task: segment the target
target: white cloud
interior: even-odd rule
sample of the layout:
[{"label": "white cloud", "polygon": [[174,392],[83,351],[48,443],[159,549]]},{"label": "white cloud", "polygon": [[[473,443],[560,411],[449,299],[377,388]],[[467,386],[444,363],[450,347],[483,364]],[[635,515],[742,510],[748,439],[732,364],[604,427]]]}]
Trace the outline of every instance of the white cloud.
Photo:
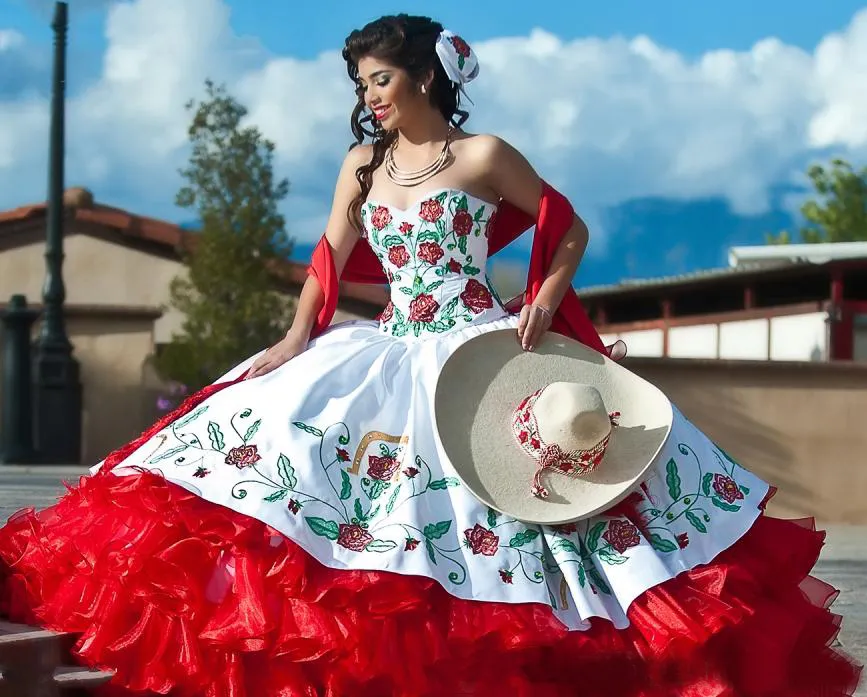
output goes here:
[{"label": "white cloud", "polygon": [[[792,180],[811,156],[832,150],[857,159],[867,150],[867,8],[839,33],[827,36],[811,53],[769,37],[743,52],[717,50],[691,60],[644,37],[564,41],[546,31],[476,43],[484,69],[469,90],[475,104],[469,128],[499,133],[518,146],[547,178],[567,192],[591,222],[603,219],[604,208],[636,197],[657,196],[685,199],[722,196],[740,213],[756,213],[768,208],[770,186]],[[186,157],[187,100],[200,95],[206,76],[222,82],[249,108],[251,120],[276,142],[279,168],[294,186],[286,207],[292,233],[301,241],[317,237],[329,205],[334,176],[349,143],[348,116],[355,99],[337,50],[306,60],[270,55],[253,40],[233,33],[229,9],[221,0],[133,0],[108,8],[105,32],[108,44],[100,77],[68,103],[68,183],[89,185],[99,197],[151,214],[178,217],[171,200],[179,183],[176,172]],[[40,198],[44,190],[48,102],[34,95],[0,100],[0,208]],[[21,50],[21,35],[0,29],[0,51]],[[597,237],[590,249],[598,253],[605,248]]]}]

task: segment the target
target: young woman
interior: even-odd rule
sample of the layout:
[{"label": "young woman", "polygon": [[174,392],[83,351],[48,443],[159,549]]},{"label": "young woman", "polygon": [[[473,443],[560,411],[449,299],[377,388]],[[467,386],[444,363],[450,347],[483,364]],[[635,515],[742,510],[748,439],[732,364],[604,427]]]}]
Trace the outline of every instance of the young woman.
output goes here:
[{"label": "young woman", "polygon": [[[281,342],[244,363],[107,459],[54,506],[42,512],[22,511],[0,531],[1,609],[14,619],[81,634],[76,650],[82,661],[116,671],[113,687],[126,692],[242,697],[529,696],[682,697],[851,695],[858,677],[858,667],[829,648],[840,621],[826,609],[834,591],[808,575],[824,539],[811,523],[775,520],[762,514],[769,488],[731,463],[702,475],[708,511],[670,517],[669,540],[649,530],[631,503],[646,501],[659,515],[686,498],[675,470],[642,484],[632,501],[577,525],[527,526],[491,511],[465,490],[435,436],[431,404],[439,370],[456,348],[480,334],[508,327],[528,352],[552,329],[608,354],[570,288],[589,233],[564,198],[541,180],[521,154],[498,137],[466,133],[458,96],[479,69],[469,45],[428,18],[401,15],[378,19],[347,37],[344,55],[358,98],[351,125],[359,145],[350,150],[338,177],[328,226],[313,259],[292,326]],[[487,257],[535,222],[529,286],[515,315],[504,306],[485,275]],[[349,322],[329,328],[339,278],[390,282],[391,301],[377,322]],[[582,559],[567,575],[556,555],[572,550]],[[641,547],[657,564],[634,563],[629,551]]]}]

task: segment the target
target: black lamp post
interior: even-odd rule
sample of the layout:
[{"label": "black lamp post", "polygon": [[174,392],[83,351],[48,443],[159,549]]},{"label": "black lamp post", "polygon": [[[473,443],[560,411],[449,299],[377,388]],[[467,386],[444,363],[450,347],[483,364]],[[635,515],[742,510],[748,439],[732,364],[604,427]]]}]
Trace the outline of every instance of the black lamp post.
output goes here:
[{"label": "black lamp post", "polygon": [[56,2],[53,29],[55,37],[51,113],[46,246],[46,276],[43,288],[43,319],[35,346],[34,367],[34,403],[36,448],[43,463],[76,464],[81,461],[82,398],[78,364],[72,354],[72,346],[66,333],[64,314],[65,289],[62,275],[64,212],[63,200],[64,180],[65,59],[67,26],[67,2]]}]

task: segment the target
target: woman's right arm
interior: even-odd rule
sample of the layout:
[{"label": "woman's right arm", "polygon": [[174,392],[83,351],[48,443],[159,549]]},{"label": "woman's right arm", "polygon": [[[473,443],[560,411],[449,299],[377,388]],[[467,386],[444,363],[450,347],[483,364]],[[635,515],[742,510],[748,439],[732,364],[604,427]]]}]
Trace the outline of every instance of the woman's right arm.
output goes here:
[{"label": "woman's right arm", "polygon": [[[330,247],[338,276],[341,275],[349,256],[360,237],[359,233],[350,223],[347,215],[350,204],[361,190],[355,176],[356,170],[371,159],[371,146],[361,145],[350,150],[344,161],[337,179],[332,207],[324,236]],[[292,324],[285,337],[256,360],[247,374],[246,379],[257,377],[272,371],[306,349],[311,333],[325,300],[324,294],[317,280],[309,275],[303,285]]]}]

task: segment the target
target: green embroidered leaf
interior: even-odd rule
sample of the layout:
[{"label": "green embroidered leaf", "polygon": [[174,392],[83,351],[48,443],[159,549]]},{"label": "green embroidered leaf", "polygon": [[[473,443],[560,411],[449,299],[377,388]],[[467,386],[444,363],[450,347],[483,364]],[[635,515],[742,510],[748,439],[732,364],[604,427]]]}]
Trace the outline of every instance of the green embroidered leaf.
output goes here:
[{"label": "green embroidered leaf", "polygon": [[317,517],[305,517],[305,521],[311,529],[316,535],[324,537],[333,541],[337,540],[339,535],[339,528],[336,522]]},{"label": "green embroidered leaf", "polygon": [[610,549],[604,548],[598,552],[599,559],[608,565],[617,565],[627,563],[628,558]]},{"label": "green embroidered leaf", "polygon": [[277,464],[278,472],[284,485],[288,489],[293,490],[297,484],[297,480],[294,469],[291,465],[289,458],[281,453],[278,459]]},{"label": "green embroidered leaf", "polygon": [[687,511],[685,514],[686,518],[696,530],[702,533],[707,533],[707,528],[704,523],[696,514],[691,511]]},{"label": "green embroidered leaf", "polygon": [[342,483],[341,490],[339,496],[340,500],[345,500],[349,498],[352,493],[352,486],[350,478],[348,474],[345,470],[341,470],[341,477]]},{"label": "green embroidered leaf", "polygon": [[611,595],[611,590],[605,580],[599,572],[594,566],[590,566],[587,570],[589,576],[592,584],[601,592],[604,594]]},{"label": "green embroidered leaf", "polygon": [[386,507],[386,513],[391,514],[394,508],[399,493],[402,485],[398,484],[389,498]]},{"label": "green embroidered leaf", "polygon": [[401,287],[400,286],[399,291],[408,296],[413,296],[413,291],[409,288],[405,287]]},{"label": "green embroidered leaf", "polygon": [[457,241],[458,243],[458,247],[462,254],[467,254],[468,240],[467,236],[460,236]]},{"label": "green embroidered leaf", "polygon": [[443,285],[444,281],[442,280],[434,281],[425,288],[425,293],[429,293]]},{"label": "green embroidered leaf", "polygon": [[302,422],[293,422],[294,426],[308,433],[317,437],[322,437],[323,433],[320,429],[306,424]]},{"label": "green embroidered leaf", "polygon": [[261,424],[261,419],[257,419],[247,430],[243,439],[245,443],[252,439],[259,429]]},{"label": "green embroidered leaf", "polygon": [[405,336],[408,332],[410,328],[408,324],[404,323],[399,323],[392,326],[392,334],[396,337],[401,337]]},{"label": "green embroidered leaf", "polygon": [[672,552],[678,549],[677,545],[674,543],[661,537],[660,535],[655,533],[651,534],[649,540],[655,550],[667,553]]},{"label": "green embroidered leaf", "polygon": [[153,464],[170,458],[186,450],[189,447],[185,444],[176,446],[156,456],[149,460],[149,464]]},{"label": "green embroidered leaf", "polygon": [[376,507],[369,511],[366,517],[367,520],[371,520],[375,518],[381,507],[382,506],[378,505]]},{"label": "green embroidered leaf", "polygon": [[586,573],[584,568],[583,563],[578,565],[578,578],[579,584],[582,588],[585,587],[586,581]]},{"label": "green embroidered leaf", "polygon": [[433,545],[429,539],[425,539],[425,544],[428,555],[432,563],[436,565],[437,564],[436,557],[435,549]]},{"label": "green embroidered leaf", "polygon": [[551,552],[567,552],[576,554],[580,554],[580,551],[572,541],[560,538],[551,545]]},{"label": "green embroidered leaf", "polygon": [[212,448],[221,452],[225,445],[224,437],[219,425],[215,422],[211,421],[208,425],[208,432]]},{"label": "green embroidered leaf", "polygon": [[702,480],[702,490],[705,496],[709,496],[711,491],[711,487],[712,481],[714,476],[712,472],[707,472],[704,476]]},{"label": "green embroidered leaf", "polygon": [[371,500],[374,500],[380,497],[384,491],[388,488],[388,484],[379,480],[374,480],[371,486],[369,495]]},{"label": "green embroidered leaf", "polygon": [[425,538],[429,540],[438,539],[445,535],[449,530],[451,526],[451,520],[445,520],[439,522],[426,525],[423,531]]},{"label": "green embroidered leaf", "polygon": [[252,410],[250,408],[246,408],[239,414],[240,418],[247,418],[252,414]]},{"label": "green embroidered leaf", "polygon": [[404,242],[403,238],[397,235],[392,234],[386,236],[382,241],[382,246],[387,248],[398,245],[402,245]]},{"label": "green embroidered leaf", "polygon": [[536,539],[539,535],[538,531],[530,529],[526,529],[515,534],[509,543],[509,547],[515,548],[520,547]]},{"label": "green embroidered leaf", "polygon": [[469,264],[465,264],[463,268],[463,272],[467,275],[474,276],[480,274],[480,269]]},{"label": "green embroidered leaf", "polygon": [[285,499],[288,494],[288,489],[279,489],[264,498],[264,501],[269,502],[274,502],[279,501]]},{"label": "green embroidered leaf", "polygon": [[676,500],[680,498],[682,493],[681,486],[681,480],[675,460],[671,457],[666,466],[666,481],[671,498]]},{"label": "green embroidered leaf", "polygon": [[423,280],[418,274],[414,278],[412,287],[413,295],[417,295],[423,291],[424,285]]},{"label": "green embroidered leaf", "polygon": [[365,551],[381,553],[387,552],[393,549],[398,545],[392,541],[374,539],[365,546]]},{"label": "green embroidered leaf", "polygon": [[741,506],[730,504],[721,500],[717,498],[712,498],[711,501],[713,505],[722,510],[729,512],[736,512],[741,510]]},{"label": "green embroidered leaf", "polygon": [[435,231],[430,229],[422,232],[418,235],[417,240],[419,244],[426,241],[431,241],[438,242],[440,238],[439,234]]},{"label": "green embroidered leaf", "polygon": [[455,296],[442,308],[441,316],[448,319],[452,317],[454,311],[459,301],[459,297]]},{"label": "green embroidered leaf", "polygon": [[607,524],[603,521],[597,523],[588,533],[586,540],[586,544],[589,551],[592,553],[596,551],[598,547],[599,540]]},{"label": "green embroidered leaf", "polygon": [[443,490],[449,487],[456,487],[460,486],[460,481],[456,478],[451,477],[447,477],[442,479],[431,481],[428,487],[433,490]]},{"label": "green embroidered leaf", "polygon": [[456,210],[468,210],[468,200],[466,195],[462,195],[461,197],[457,199]]},{"label": "green embroidered leaf", "polygon": [[359,521],[364,521],[365,517],[360,499],[356,497],[354,504],[354,508],[355,516]]},{"label": "green embroidered leaf", "polygon": [[750,490],[748,487],[741,485],[739,488],[742,493],[746,496],[750,494]]},{"label": "green embroidered leaf", "polygon": [[491,508],[488,508],[487,521],[489,527],[492,528],[497,524],[498,512]]},{"label": "green embroidered leaf", "polygon": [[175,422],[172,426],[173,429],[179,429],[184,427],[208,410],[209,404],[198,408]]},{"label": "green embroidered leaf", "polygon": [[475,223],[479,223],[483,216],[486,209],[486,205],[482,205],[476,212],[473,217]]}]

